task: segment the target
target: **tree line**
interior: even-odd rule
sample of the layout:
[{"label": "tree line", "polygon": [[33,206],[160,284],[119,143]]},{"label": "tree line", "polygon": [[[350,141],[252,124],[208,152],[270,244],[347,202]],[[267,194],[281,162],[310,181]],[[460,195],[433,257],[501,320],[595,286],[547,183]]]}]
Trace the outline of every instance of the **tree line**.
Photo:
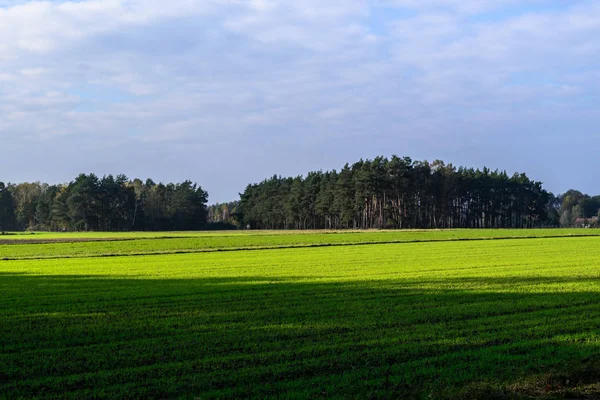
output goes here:
[{"label": "tree line", "polygon": [[98,177],[93,174],[81,174],[68,184],[50,185],[43,183],[0,184],[0,231],[40,230],[57,231],[153,231],[219,229],[357,229],[380,228],[402,229],[425,228],[510,228],[599,226],[600,196],[590,196],[574,189],[557,196],[543,189],[542,184],[518,173],[509,176],[505,171],[456,167],[438,160],[430,163],[394,156],[390,158],[379,157],[346,165],[340,170],[310,172],[306,176],[284,177],[276,175],[259,183],[248,185],[238,201],[207,206],[208,194],[199,186],[191,181],[163,184],[151,180],[129,179],[124,175]]},{"label": "tree line", "polygon": [[241,224],[239,210],[239,201],[231,201],[233,202],[217,203],[208,207],[208,222],[207,229],[226,230],[241,229]]},{"label": "tree line", "polygon": [[558,196],[553,199],[553,203],[550,208],[550,213],[560,226],[565,227],[600,227],[599,219],[600,215],[600,195],[592,196],[583,193],[577,190],[570,190],[562,195]]},{"label": "tree line", "polygon": [[0,181],[0,231],[40,230],[57,231],[133,231],[199,230],[206,227],[208,211],[207,207],[208,195],[200,186],[187,180],[180,183],[156,183],[150,179],[143,182],[139,179],[130,180],[124,175],[110,175],[100,178],[93,174],[81,174],[68,184],[50,185],[38,182],[15,184],[5,184]]},{"label": "tree line", "polygon": [[561,225],[560,207],[556,210],[557,197],[542,188],[542,183],[530,179],[523,173],[510,176],[504,171],[456,167],[438,160],[434,162],[414,161],[407,157],[394,156],[389,159],[384,157],[378,157],[372,160],[361,160],[351,165],[347,164],[339,171],[311,172],[304,176],[288,177],[274,176],[259,183],[248,185],[241,195],[239,215],[244,226],[256,229],[340,229],[396,228],[401,229],[426,228],[516,228],[553,227]]}]

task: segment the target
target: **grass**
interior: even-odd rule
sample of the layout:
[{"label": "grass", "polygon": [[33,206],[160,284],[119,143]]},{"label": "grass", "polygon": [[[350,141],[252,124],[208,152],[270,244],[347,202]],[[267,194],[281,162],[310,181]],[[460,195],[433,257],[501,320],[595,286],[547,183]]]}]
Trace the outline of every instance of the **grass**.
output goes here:
[{"label": "grass", "polygon": [[360,244],[382,244],[439,241],[474,240],[545,237],[582,236],[600,236],[600,230],[552,229],[538,230],[455,230],[433,231],[377,231],[355,232],[295,233],[270,231],[213,233],[199,232],[190,233],[178,232],[162,236],[149,237],[147,233],[114,233],[102,235],[98,233],[50,234],[38,236],[34,239],[0,241],[0,259],[8,260],[15,259],[90,257],[125,255],[167,254],[233,250],[355,245]]},{"label": "grass", "polygon": [[[290,243],[327,244],[325,237],[348,244],[367,242],[380,233],[396,240],[431,236],[442,241],[234,251],[102,258],[88,256],[91,252],[63,251],[78,258],[0,260],[0,398],[222,398],[241,397],[338,398],[492,398],[572,396],[592,391],[600,380],[598,356],[600,348],[600,237],[577,237],[459,241],[444,240],[469,237],[468,231],[413,232],[337,234],[210,235],[215,241],[202,242],[205,238],[190,238],[195,249],[241,246],[237,240],[257,240],[256,246],[286,246]],[[80,245],[146,246],[144,239],[130,241],[7,245],[0,247],[0,258],[6,248],[19,249],[29,257],[61,244],[78,250]],[[153,239],[146,245],[172,251],[182,239]],[[471,238],[507,237],[516,233],[503,231],[470,231]],[[542,231],[518,231],[530,234]]]}]

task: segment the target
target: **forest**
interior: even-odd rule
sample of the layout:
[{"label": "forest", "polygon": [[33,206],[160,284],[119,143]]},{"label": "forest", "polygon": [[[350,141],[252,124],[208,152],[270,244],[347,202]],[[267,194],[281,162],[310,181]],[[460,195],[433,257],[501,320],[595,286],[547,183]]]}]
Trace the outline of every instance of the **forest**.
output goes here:
[{"label": "forest", "polygon": [[[351,229],[388,228],[392,229],[439,228],[521,228],[575,226],[583,219],[597,216],[600,208],[600,196],[590,197],[572,189],[563,196],[556,196],[543,189],[541,182],[533,181],[524,173],[510,176],[504,171],[456,167],[438,160],[433,162],[419,161],[394,156],[389,159],[380,156],[372,160],[361,160],[351,165],[347,164],[339,171],[311,172],[305,176],[288,177],[274,176],[259,183],[248,185],[240,198],[239,213],[243,225],[254,229]],[[590,219],[590,225],[598,222]]]},{"label": "forest", "polygon": [[93,174],[81,174],[69,184],[50,185],[37,182],[6,185],[0,182],[0,231],[38,230],[59,231],[148,231],[197,230],[206,228],[208,194],[199,186],[189,181],[179,183],[157,184],[150,179],[143,182],[139,179],[129,180],[125,175],[97,177]]},{"label": "forest", "polygon": [[162,231],[216,229],[364,229],[375,228],[401,229],[450,228],[516,228],[597,226],[600,207],[600,196],[590,196],[573,189],[557,197],[544,189],[541,182],[531,180],[525,173],[509,175],[504,171],[458,167],[439,161],[430,162],[392,156],[363,160],[343,166],[341,170],[309,172],[306,176],[282,177],[277,175],[246,187],[239,200],[208,206],[208,193],[195,183],[188,180],[180,183],[156,183],[152,180],[130,179],[124,175],[98,177],[93,174],[81,174],[69,183],[52,185],[38,182],[14,184],[0,182],[0,231]]}]

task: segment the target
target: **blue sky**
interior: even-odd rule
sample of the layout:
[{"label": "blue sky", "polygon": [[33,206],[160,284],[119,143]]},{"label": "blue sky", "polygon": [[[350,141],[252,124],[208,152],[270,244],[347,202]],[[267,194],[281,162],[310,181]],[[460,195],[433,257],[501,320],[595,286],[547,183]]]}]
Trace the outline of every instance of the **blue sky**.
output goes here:
[{"label": "blue sky", "polygon": [[362,158],[395,154],[421,160],[442,159],[453,164],[525,172],[557,194],[574,187],[593,194],[600,194],[595,172],[600,166],[597,147],[600,137],[600,3],[592,1],[508,0],[201,0],[116,0],[46,1],[0,0],[0,180],[13,182],[40,180],[55,183],[68,181],[81,172],[108,173],[165,181],[196,180],[209,192],[211,201],[234,200],[245,185],[275,174],[294,175],[320,169],[333,169]]}]

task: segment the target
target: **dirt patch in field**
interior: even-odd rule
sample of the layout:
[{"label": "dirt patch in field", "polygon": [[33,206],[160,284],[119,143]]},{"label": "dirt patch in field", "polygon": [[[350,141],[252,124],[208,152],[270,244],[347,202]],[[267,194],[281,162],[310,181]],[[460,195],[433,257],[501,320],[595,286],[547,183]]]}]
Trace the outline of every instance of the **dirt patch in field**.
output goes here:
[{"label": "dirt patch in field", "polygon": [[456,396],[451,395],[447,398],[454,400],[488,399],[507,400],[600,400],[600,356],[586,359],[572,365],[561,372],[551,372],[530,378],[505,387],[499,387],[495,385],[486,383],[477,383],[465,386]]}]

